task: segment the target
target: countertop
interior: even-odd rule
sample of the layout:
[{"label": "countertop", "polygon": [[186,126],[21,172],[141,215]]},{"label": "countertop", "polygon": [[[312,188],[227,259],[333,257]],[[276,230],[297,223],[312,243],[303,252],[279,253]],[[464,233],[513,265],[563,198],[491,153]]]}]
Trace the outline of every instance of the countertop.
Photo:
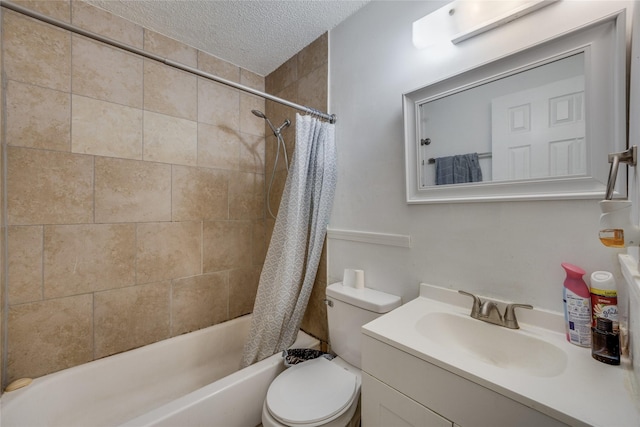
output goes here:
[{"label": "countertop", "polygon": [[[564,333],[564,320],[562,314],[541,310],[519,310],[520,333],[541,339],[560,348],[567,356],[566,368],[555,376],[533,376],[514,369],[495,366],[472,357],[468,354],[457,354],[427,339],[414,327],[428,312],[443,311],[462,316],[469,316],[472,300],[454,291],[421,283],[420,296],[387,314],[365,325],[362,330],[364,334],[376,339],[534,409],[567,424],[578,426],[625,427],[640,427],[640,401],[634,386],[630,362],[624,359],[620,366],[612,366],[597,361],[591,357],[591,350],[568,343]],[[489,325],[498,328],[502,326]]]}]

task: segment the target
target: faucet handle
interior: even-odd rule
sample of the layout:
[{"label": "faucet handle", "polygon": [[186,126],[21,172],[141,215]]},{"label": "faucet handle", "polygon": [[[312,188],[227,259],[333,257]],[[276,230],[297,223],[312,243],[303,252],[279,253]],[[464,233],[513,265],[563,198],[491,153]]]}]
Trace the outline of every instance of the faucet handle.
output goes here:
[{"label": "faucet handle", "polygon": [[519,325],[515,313],[515,308],[520,308],[533,309],[533,306],[528,304],[519,304],[513,303],[506,306],[504,317],[504,326],[511,329],[519,329]]},{"label": "faucet handle", "polygon": [[473,298],[473,302],[472,309],[470,315],[473,318],[478,319],[479,317],[480,312],[481,302],[480,298],[473,294],[465,291],[459,290],[458,289],[458,293],[468,296],[472,297]]}]

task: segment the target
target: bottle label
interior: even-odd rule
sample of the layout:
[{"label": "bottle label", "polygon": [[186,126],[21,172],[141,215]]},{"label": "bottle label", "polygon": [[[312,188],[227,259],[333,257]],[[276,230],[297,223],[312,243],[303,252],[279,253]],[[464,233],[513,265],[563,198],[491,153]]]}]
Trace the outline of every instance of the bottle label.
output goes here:
[{"label": "bottle label", "polygon": [[570,342],[582,346],[591,347],[591,327],[592,319],[591,302],[589,298],[584,298],[565,288],[565,303],[568,325],[567,333]]},{"label": "bottle label", "polygon": [[[613,324],[613,330],[616,334],[619,330],[617,298],[616,291],[613,291],[592,289],[591,300],[593,313],[592,324],[594,328],[598,317],[611,320]],[[607,295],[604,295],[605,291]]]},{"label": "bottle label", "polygon": [[594,287],[590,288],[590,292],[592,295],[596,295],[604,297],[611,297],[616,298],[617,296],[617,290],[613,289],[601,289],[593,288]]}]

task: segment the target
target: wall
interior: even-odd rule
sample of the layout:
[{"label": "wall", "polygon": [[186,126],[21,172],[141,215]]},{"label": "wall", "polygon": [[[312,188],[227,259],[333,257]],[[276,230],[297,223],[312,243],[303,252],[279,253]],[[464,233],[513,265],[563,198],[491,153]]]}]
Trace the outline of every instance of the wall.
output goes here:
[{"label": "wall", "polygon": [[[302,105],[323,111],[327,111],[328,85],[328,34],[325,33],[284,63],[265,78],[266,92]],[[302,325],[302,329],[326,343],[328,339],[326,312],[324,302],[326,283],[326,244],[325,246],[313,290]],[[282,132],[287,148],[288,157],[292,158],[295,145],[295,122],[296,110],[267,100],[266,113],[276,128],[288,118],[293,124]],[[272,212],[276,215],[286,179],[286,169],[281,150],[277,165],[273,186],[270,196]],[[265,170],[266,184],[268,187],[276,157],[277,141],[270,129],[266,128],[266,139]],[[270,238],[275,221],[266,213],[267,237]]]},{"label": "wall", "polygon": [[406,301],[417,297],[419,282],[425,282],[558,311],[562,309],[561,288],[564,275],[559,263],[570,262],[582,266],[589,274],[595,270],[619,271],[616,251],[605,247],[597,240],[599,211],[597,200],[545,201],[409,205],[405,203],[402,94],[566,31],[628,6],[630,2],[602,1],[562,1],[499,28],[459,44],[420,50],[413,47],[411,39],[412,23],[446,2],[372,2],[330,32],[330,111],[338,115],[336,130],[339,168],[338,185],[330,228],[411,236],[411,248],[330,239],[328,247],[328,283],[341,280],[343,268],[364,268],[368,286],[400,295]]},{"label": "wall", "polygon": [[[250,109],[265,109],[264,100],[101,44],[8,11],[3,11],[3,75],[5,79],[6,127],[3,134],[6,158],[8,265],[8,341],[4,384],[21,377],[35,377],[204,327],[251,312],[265,249],[264,192],[264,123],[250,113]],[[264,78],[78,1],[20,2],[58,19],[263,91]]]}]

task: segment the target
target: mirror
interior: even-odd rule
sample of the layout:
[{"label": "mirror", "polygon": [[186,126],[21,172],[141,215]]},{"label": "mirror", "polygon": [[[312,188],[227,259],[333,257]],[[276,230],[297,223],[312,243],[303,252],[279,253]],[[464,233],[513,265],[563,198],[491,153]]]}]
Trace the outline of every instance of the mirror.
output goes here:
[{"label": "mirror", "polygon": [[[608,153],[622,151],[626,148],[625,127],[625,19],[622,13],[543,43],[403,95],[404,104],[407,201],[411,203],[588,198],[603,198],[608,178]],[[620,177],[616,197],[626,197],[626,180]]]}]

